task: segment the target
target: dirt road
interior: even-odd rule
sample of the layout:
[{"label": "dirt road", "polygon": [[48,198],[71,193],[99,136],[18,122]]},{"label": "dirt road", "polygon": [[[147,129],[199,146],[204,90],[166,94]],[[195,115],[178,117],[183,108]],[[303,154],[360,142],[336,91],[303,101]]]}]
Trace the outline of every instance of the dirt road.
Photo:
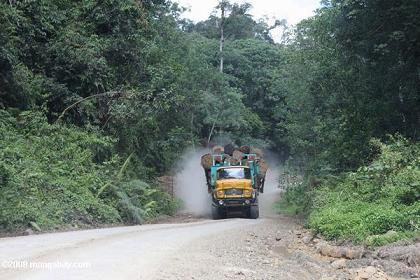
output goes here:
[{"label": "dirt road", "polygon": [[[65,279],[140,279],[164,280],[183,279],[264,279],[301,280],[312,279],[321,280],[342,279],[390,279],[379,271],[357,271],[353,270],[372,265],[374,260],[356,260],[346,265],[346,260],[322,256],[317,251],[314,240],[309,244],[305,240],[305,231],[294,219],[274,214],[270,205],[279,197],[275,180],[278,174],[271,174],[267,181],[269,187],[260,199],[262,218],[256,220],[236,218],[215,221],[204,218],[185,223],[183,219],[174,220],[169,219],[167,223],[161,224],[88,230],[4,238],[0,238],[0,278],[9,280],[18,279],[56,280]],[[381,267],[390,266],[388,262]]]},{"label": "dirt road", "polygon": [[271,216],[255,220],[235,218],[216,221],[204,219],[197,222],[173,224],[162,224],[90,230],[5,238],[0,239],[0,279],[53,279],[169,279],[294,279],[298,280],[313,279],[319,280],[346,279],[396,279],[387,276],[372,265],[397,271],[393,260],[382,264],[376,259],[346,260],[321,256],[315,248],[305,244],[305,231],[294,221],[290,218],[279,216]]},{"label": "dirt road", "polygon": [[[257,238],[272,231],[274,224],[281,228],[281,222],[270,219],[251,220],[247,219],[229,219],[217,221],[207,220],[184,224],[165,224],[115,228],[26,236],[0,239],[0,279],[217,279],[243,278],[248,274],[256,279],[270,279],[277,275],[289,276],[289,279],[298,279],[292,275],[298,274],[300,279],[316,279],[309,267],[300,269],[301,264],[282,252],[275,258],[266,254],[264,245]],[[83,266],[70,268],[45,266],[66,265]],[[288,262],[287,272],[282,266],[281,262]],[[284,230],[290,230],[290,224],[284,224]],[[299,273],[289,264],[299,267]],[[272,269],[274,264],[282,269]]]},{"label": "dirt road", "polygon": [[[216,221],[208,219],[185,223],[174,223],[149,225],[68,232],[6,238],[0,239],[0,279],[148,279],[245,279],[274,279],[280,276],[286,276],[291,279],[315,279],[314,274],[305,268],[301,269],[299,260],[293,261],[286,251],[280,250],[278,256],[267,254],[268,250],[274,252],[267,247],[267,241],[278,243],[273,235],[287,235],[295,224],[287,220],[282,220],[271,211],[271,205],[279,196],[272,187],[262,198],[261,219],[256,220],[236,218]],[[275,179],[278,174],[271,174],[267,185],[276,186]],[[287,268],[280,263],[284,261],[289,262]]]}]

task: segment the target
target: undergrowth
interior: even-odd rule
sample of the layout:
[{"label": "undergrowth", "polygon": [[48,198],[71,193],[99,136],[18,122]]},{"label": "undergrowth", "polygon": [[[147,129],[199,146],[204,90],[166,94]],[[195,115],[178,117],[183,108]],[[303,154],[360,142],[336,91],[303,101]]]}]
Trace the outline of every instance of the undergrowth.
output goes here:
[{"label": "undergrowth", "polygon": [[371,144],[380,150],[379,154],[369,165],[360,167],[357,171],[343,173],[338,176],[323,178],[319,186],[312,186],[308,180],[286,190],[281,201],[278,206],[283,212],[290,212],[296,214],[306,214],[308,227],[328,239],[344,239],[371,246],[378,246],[404,239],[412,238],[419,235],[420,215],[420,144],[411,142],[396,135],[386,144],[374,139]]},{"label": "undergrowth", "polygon": [[124,175],[130,163],[130,159],[117,154],[114,149],[115,140],[109,137],[103,136],[99,132],[61,124],[49,124],[42,113],[25,112],[15,117],[4,111],[0,112],[0,231],[20,230],[35,223],[41,230],[76,224],[99,225],[119,222],[128,223],[138,223],[162,214],[173,214],[178,204],[169,195],[150,184],[133,177]]}]

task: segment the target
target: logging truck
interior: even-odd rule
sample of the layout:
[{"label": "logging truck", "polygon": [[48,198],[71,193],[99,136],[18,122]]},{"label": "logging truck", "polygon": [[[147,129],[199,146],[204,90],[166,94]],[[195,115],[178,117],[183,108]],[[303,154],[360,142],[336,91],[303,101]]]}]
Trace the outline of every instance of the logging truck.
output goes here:
[{"label": "logging truck", "polygon": [[222,153],[214,154],[207,154],[202,157],[202,165],[204,169],[209,193],[211,194],[212,214],[213,219],[217,219],[226,218],[229,211],[240,211],[249,218],[256,219],[259,217],[259,207],[258,198],[259,194],[263,192],[264,188],[265,174],[267,170],[267,166],[264,161],[257,154],[251,153],[246,154],[241,152],[231,155]]}]

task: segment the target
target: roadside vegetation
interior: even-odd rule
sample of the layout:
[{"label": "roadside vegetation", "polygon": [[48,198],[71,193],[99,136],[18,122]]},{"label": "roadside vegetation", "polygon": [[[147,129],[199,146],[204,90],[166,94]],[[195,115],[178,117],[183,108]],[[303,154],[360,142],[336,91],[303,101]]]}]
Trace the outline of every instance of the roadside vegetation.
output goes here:
[{"label": "roadside vegetation", "polygon": [[0,129],[2,136],[2,148],[0,152],[0,176],[1,180],[0,221],[3,230],[21,230],[30,224],[40,231],[62,227],[81,226],[86,225],[95,226],[114,223],[139,223],[162,214],[172,215],[178,204],[167,194],[142,181],[129,179],[125,173],[131,163],[128,158],[125,163],[121,157],[115,154],[114,147],[116,140],[102,135],[94,130],[82,130],[74,126],[66,126],[50,124],[42,113],[26,111],[17,120],[5,111],[0,111]]},{"label": "roadside vegetation", "polygon": [[[279,207],[284,211],[307,216],[309,227],[331,239],[346,239],[377,244],[412,236],[419,228],[419,193],[418,176],[420,100],[420,8],[416,0],[396,1],[350,0],[323,1],[315,15],[290,28],[281,18],[274,22],[251,18],[251,4],[236,4],[223,1],[226,14],[223,24],[225,40],[223,73],[219,72],[220,9],[203,22],[194,23],[181,17],[183,7],[165,0],[56,1],[0,1],[0,231],[14,231],[36,225],[42,230],[76,224],[139,223],[162,214],[174,214],[179,203],[157,187],[156,178],[170,173],[174,164],[187,147],[194,147],[219,139],[271,149],[306,179],[288,188]],[[284,34],[274,40],[270,34],[274,28]]]},{"label": "roadside vegetation", "polygon": [[294,36],[289,46],[292,51],[287,64],[292,79],[288,79],[286,102],[290,109],[285,116],[285,133],[290,152],[288,163],[292,171],[301,174],[303,178],[288,185],[281,202],[277,206],[281,212],[301,215],[307,218],[307,227],[329,239],[349,240],[370,245],[380,245],[402,239],[418,236],[420,223],[420,192],[419,110],[420,87],[418,72],[420,64],[418,53],[420,45],[418,38],[420,28],[411,24],[420,22],[418,2],[412,1],[399,2],[389,1],[324,1],[325,6],[312,18],[302,21],[293,32]]},{"label": "roadside vegetation", "polygon": [[[276,93],[274,89],[260,97],[257,92],[269,85],[281,56],[281,51],[268,34],[268,24],[253,20],[248,13],[250,5],[228,5],[229,14],[226,47],[226,73],[219,73],[218,28],[213,24],[218,19],[212,16],[208,22],[196,24],[180,18],[182,8],[168,1],[95,1],[46,1],[0,1],[0,156],[0,231],[18,231],[30,227],[43,230],[78,225],[96,225],[114,223],[139,223],[162,214],[173,214],[178,206],[178,201],[159,189],[156,178],[170,173],[174,164],[187,147],[198,146],[211,136],[251,144],[269,145],[271,140],[265,136],[275,124],[271,113],[262,120],[262,112]],[[250,106],[259,101],[258,109]]]},{"label": "roadside vegetation", "polygon": [[388,145],[376,141],[372,144],[380,149],[380,154],[369,165],[360,167],[357,171],[345,173],[335,178],[328,178],[323,184],[312,191],[312,208],[308,220],[308,226],[329,239],[348,239],[369,245],[382,245],[400,239],[413,237],[419,235],[420,217],[420,144],[411,144],[404,138],[393,139]]},{"label": "roadside vegetation", "polygon": [[319,178],[318,186],[305,181],[288,187],[281,201],[277,206],[280,212],[291,214],[300,214],[307,217],[307,226],[315,232],[320,234],[328,239],[341,240],[349,240],[371,246],[379,246],[402,239],[408,239],[420,236],[420,156],[420,145],[411,143],[402,137],[392,137],[387,145],[377,140],[372,141],[371,146],[377,148],[379,153],[369,165],[359,167],[356,171],[342,173],[336,176],[329,175]]}]

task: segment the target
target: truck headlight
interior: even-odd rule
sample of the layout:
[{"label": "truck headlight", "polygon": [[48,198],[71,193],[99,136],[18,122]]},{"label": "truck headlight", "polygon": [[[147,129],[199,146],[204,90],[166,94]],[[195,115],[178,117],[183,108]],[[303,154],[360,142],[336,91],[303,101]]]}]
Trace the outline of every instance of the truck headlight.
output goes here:
[{"label": "truck headlight", "polygon": [[217,190],[217,197],[224,197],[224,191],[223,190],[219,190],[218,192]]},{"label": "truck headlight", "polygon": [[243,193],[245,197],[250,197],[252,194],[252,190],[249,190],[245,189]]}]

